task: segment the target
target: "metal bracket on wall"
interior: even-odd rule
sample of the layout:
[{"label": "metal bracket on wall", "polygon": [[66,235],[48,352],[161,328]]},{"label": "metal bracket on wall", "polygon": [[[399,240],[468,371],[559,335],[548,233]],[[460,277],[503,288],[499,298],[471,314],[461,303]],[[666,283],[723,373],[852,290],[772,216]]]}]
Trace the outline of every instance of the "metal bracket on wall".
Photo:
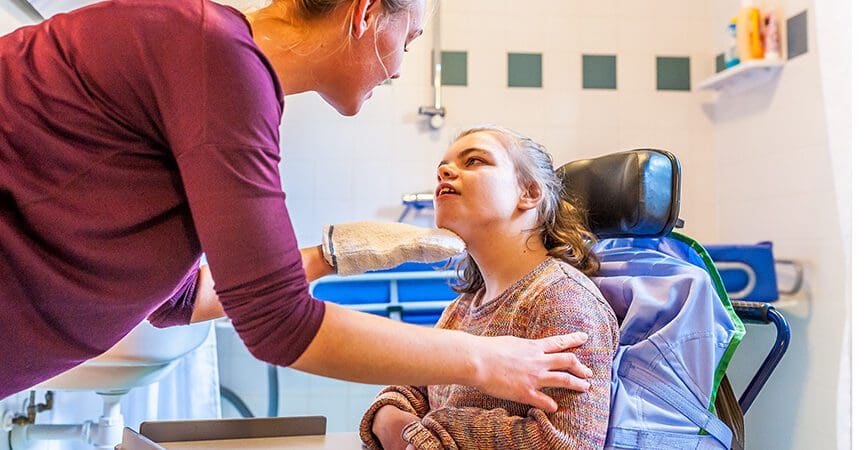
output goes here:
[{"label": "metal bracket on wall", "polygon": [[433,106],[423,106],[418,108],[418,114],[429,117],[429,126],[435,130],[441,128],[444,124],[444,119],[446,111],[442,104],[442,60],[441,37],[441,5],[437,5],[433,14],[433,80],[434,102]]},{"label": "metal bracket on wall", "polygon": [[783,259],[777,259],[774,261],[776,265],[791,267],[794,272],[794,280],[792,285],[790,288],[786,289],[779,288],[779,293],[787,295],[793,295],[798,293],[803,288],[804,274],[804,270],[803,266],[799,261]]}]

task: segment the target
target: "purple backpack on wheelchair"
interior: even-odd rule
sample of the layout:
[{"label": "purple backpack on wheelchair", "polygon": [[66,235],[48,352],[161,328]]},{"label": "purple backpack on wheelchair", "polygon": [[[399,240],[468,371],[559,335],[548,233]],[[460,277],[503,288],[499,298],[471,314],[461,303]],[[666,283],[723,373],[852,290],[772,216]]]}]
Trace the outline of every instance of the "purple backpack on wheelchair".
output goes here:
[{"label": "purple backpack on wheelchair", "polygon": [[659,238],[613,239],[602,241],[596,248],[601,264],[600,271],[593,279],[613,308],[621,324],[620,346],[613,362],[611,412],[606,449],[723,449],[732,448],[732,430],[714,414],[715,400],[720,383],[733,353],[745,332],[744,326],[734,312],[729,302],[723,301],[716,291],[711,278],[693,245],[682,235]]}]

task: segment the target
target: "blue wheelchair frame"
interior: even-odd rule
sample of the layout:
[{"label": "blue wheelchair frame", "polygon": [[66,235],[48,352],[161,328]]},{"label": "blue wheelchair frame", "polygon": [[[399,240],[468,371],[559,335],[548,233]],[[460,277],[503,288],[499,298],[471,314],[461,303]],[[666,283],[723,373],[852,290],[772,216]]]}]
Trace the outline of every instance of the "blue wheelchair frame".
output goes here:
[{"label": "blue wheelchair frame", "polygon": [[738,402],[743,413],[746,413],[774,371],[789,347],[791,334],[787,320],[778,310],[768,303],[741,301],[732,301],[735,311],[740,319],[747,323],[773,325],[776,330],[776,339],[768,354],[744,391],[741,395]]}]

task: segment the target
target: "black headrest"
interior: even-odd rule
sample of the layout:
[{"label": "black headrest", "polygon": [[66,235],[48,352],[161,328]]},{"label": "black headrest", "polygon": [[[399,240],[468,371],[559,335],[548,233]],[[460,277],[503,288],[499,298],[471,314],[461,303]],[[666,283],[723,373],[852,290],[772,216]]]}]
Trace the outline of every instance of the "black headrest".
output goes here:
[{"label": "black headrest", "polygon": [[683,226],[678,218],[680,203],[680,165],[676,157],[670,152],[652,149],[638,149],[603,156],[591,159],[573,161],[559,168],[557,172],[562,179],[565,195],[575,200],[587,210],[590,230],[600,239],[619,237],[660,237],[666,235],[676,226]]}]

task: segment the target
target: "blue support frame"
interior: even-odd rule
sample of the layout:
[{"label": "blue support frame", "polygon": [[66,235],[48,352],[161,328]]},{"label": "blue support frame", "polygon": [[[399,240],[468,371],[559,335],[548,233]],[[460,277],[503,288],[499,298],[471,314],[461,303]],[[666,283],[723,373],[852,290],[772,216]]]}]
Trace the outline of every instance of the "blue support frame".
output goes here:
[{"label": "blue support frame", "polygon": [[767,303],[740,301],[732,301],[736,314],[745,322],[763,324],[773,324],[777,332],[776,340],[762,364],[739,399],[739,403],[743,413],[745,414],[777,366],[789,347],[791,334],[789,325],[783,315],[771,305]]}]

